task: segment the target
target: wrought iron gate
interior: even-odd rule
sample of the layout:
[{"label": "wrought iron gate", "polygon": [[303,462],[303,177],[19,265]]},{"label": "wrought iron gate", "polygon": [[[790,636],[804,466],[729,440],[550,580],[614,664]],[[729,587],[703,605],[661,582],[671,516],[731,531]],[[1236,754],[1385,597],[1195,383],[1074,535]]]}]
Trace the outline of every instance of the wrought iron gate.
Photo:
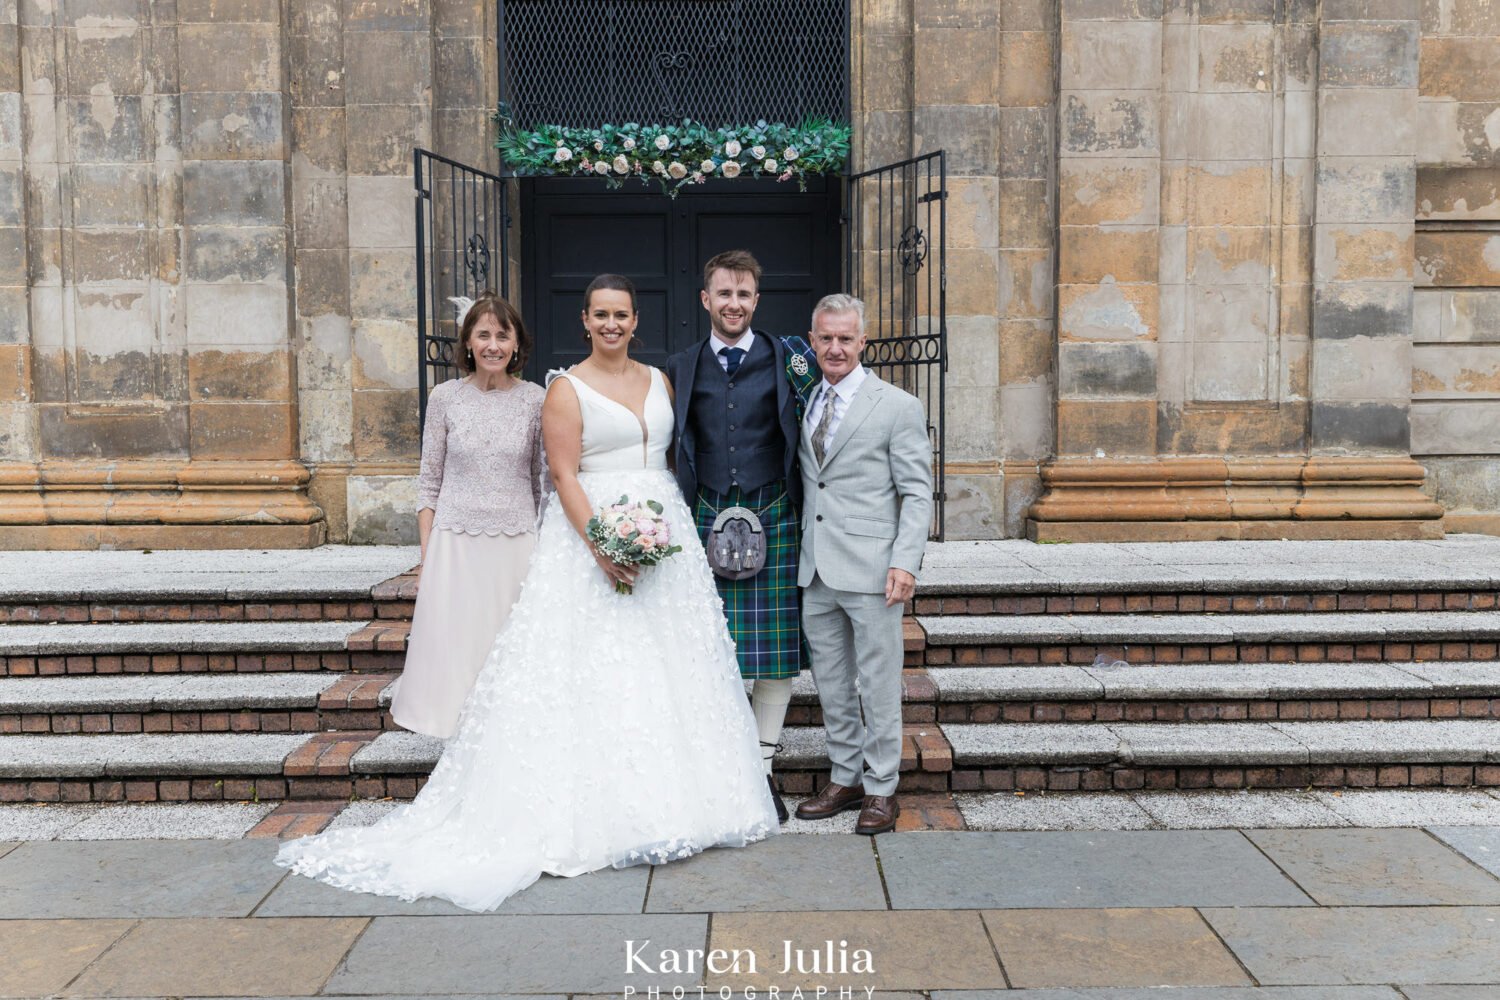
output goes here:
[{"label": "wrought iron gate", "polygon": [[924,403],[933,457],[934,509],[931,537],[941,541],[944,531],[945,375],[948,363],[945,295],[946,277],[946,160],[942,150],[849,176],[846,216],[848,286],[866,303],[866,366],[885,379],[918,397]]},{"label": "wrought iron gate", "polygon": [[457,374],[454,354],[459,324],[450,297],[465,296],[472,298],[489,289],[509,298],[508,233],[510,222],[507,179],[418,148],[414,151],[415,185],[419,398],[420,418],[424,425],[429,389]]}]

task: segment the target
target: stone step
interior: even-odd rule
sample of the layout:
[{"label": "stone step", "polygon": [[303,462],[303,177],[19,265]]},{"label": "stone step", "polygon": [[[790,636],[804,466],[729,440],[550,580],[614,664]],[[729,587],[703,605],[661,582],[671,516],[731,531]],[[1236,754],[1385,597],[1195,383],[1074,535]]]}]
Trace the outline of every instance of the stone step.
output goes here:
[{"label": "stone step", "polygon": [[[900,787],[906,792],[1346,787],[1500,787],[1500,720],[1391,720],[1251,723],[907,724],[904,735]],[[312,734],[206,734],[59,736],[8,736],[0,766],[0,802],[141,801],[409,798],[416,794],[441,752],[442,742],[402,731]],[[794,726],[786,729],[776,767],[788,794],[808,794],[826,780],[828,764],[822,727]]]},{"label": "stone step", "polygon": [[54,734],[246,732],[308,732],[391,728],[387,707],[394,674],[337,674],[319,671],[306,673],[244,674],[163,674],[135,676],[18,677],[0,678],[0,734]]},{"label": "stone step", "polygon": [[908,666],[1092,663],[1100,658],[1138,663],[1227,662],[1494,660],[1500,657],[1500,611],[1362,612],[1217,615],[1132,615],[1122,614],[919,616],[917,621],[926,636],[922,650],[906,652]]},{"label": "stone step", "polygon": [[252,673],[295,671],[390,671],[401,667],[404,637],[398,646],[364,638],[386,632],[385,627],[358,620],[290,622],[159,622],[124,624],[25,624],[0,626],[0,676],[41,676],[75,674]]}]

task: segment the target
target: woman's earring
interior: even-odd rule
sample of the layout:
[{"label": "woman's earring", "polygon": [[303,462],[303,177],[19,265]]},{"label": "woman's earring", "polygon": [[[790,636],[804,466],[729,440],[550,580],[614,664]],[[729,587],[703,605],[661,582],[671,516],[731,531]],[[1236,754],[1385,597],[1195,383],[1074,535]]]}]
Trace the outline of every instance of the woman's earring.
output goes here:
[{"label": "woman's earring", "polygon": [[469,350],[466,354],[467,365],[471,368],[475,367],[475,359],[472,350]]}]

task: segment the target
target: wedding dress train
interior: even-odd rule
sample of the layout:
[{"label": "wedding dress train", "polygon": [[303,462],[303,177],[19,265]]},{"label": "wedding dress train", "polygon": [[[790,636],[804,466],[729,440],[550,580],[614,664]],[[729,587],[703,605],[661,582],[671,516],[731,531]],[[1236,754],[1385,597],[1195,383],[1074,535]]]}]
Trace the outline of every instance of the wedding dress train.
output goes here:
[{"label": "wedding dress train", "polygon": [[677,860],[715,846],[744,846],[778,831],[756,733],[718,597],[689,512],[664,461],[674,418],[663,378],[654,370],[643,419],[570,375],[584,416],[580,481],[594,508],[620,498],[659,500],[681,552],[642,572],[631,595],[617,595],[554,498],[542,519],[532,564],[507,627],[498,637],[451,740],[418,798],[369,828],[328,832],[284,844],[276,863],[335,886],[407,899],[436,896],[474,910],[490,910],[546,873],[568,877],[603,868]]}]

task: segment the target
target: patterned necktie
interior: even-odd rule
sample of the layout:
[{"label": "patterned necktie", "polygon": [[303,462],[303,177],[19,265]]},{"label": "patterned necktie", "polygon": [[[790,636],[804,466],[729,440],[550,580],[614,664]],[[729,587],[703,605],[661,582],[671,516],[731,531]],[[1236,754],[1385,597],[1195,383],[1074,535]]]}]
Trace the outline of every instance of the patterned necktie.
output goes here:
[{"label": "patterned necktie", "polygon": [[725,368],[726,374],[733,377],[747,352],[745,349],[734,347],[726,347],[721,353],[724,358],[726,363]]},{"label": "patterned necktie", "polygon": [[830,386],[824,392],[823,407],[819,421],[812,435],[812,443],[816,459],[821,466],[825,460],[825,448],[832,423],[837,395]]}]

